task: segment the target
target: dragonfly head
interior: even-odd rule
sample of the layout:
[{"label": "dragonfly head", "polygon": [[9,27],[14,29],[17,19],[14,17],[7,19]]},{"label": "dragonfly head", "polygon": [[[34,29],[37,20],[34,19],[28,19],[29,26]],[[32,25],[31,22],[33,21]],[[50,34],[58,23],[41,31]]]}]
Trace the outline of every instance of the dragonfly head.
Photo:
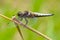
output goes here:
[{"label": "dragonfly head", "polygon": [[19,12],[17,13],[18,17],[22,17],[23,13],[21,12]]}]

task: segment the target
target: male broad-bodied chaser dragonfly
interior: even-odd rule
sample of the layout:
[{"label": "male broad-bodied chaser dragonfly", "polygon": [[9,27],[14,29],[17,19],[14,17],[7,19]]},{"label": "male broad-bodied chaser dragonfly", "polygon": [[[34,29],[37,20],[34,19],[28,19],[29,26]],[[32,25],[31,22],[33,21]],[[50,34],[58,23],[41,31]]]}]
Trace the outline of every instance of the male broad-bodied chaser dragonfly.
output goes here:
[{"label": "male broad-bodied chaser dragonfly", "polygon": [[40,17],[44,17],[53,16],[55,14],[46,14],[34,12],[32,13],[28,11],[23,11],[25,12],[18,12],[17,14],[19,19],[20,17],[22,21],[24,17],[25,20],[27,25],[28,21],[27,18],[31,18]]}]

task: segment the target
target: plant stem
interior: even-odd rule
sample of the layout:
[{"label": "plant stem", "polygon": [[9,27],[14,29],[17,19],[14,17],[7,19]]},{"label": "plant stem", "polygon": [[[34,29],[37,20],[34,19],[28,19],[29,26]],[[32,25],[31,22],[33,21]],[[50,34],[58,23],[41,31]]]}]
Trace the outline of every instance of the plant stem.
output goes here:
[{"label": "plant stem", "polygon": [[22,39],[23,40],[24,40],[21,30],[18,25],[19,24],[15,23],[17,29]]},{"label": "plant stem", "polygon": [[20,25],[21,25],[26,28],[34,32],[39,35],[48,40],[52,40],[52,39],[38,31],[22,23],[21,21],[17,20],[15,16],[12,18],[12,19],[5,16],[1,14],[0,15],[0,16],[4,18],[14,22]]}]

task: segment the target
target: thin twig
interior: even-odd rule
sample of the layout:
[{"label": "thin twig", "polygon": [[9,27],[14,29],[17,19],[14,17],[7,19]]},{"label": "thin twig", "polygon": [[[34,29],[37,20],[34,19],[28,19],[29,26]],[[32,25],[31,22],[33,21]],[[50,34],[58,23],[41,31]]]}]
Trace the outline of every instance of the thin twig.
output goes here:
[{"label": "thin twig", "polygon": [[49,37],[36,30],[24,24],[18,20],[14,17],[13,19],[19,23],[21,23],[19,24],[26,28],[32,31],[45,38],[48,40],[51,40]]},{"label": "thin twig", "polygon": [[[13,19],[7,17],[3,15],[1,13],[0,16],[2,16],[2,17],[11,21],[15,22],[16,23],[20,25],[21,25],[26,28],[36,33],[44,38],[48,40],[53,40],[47,36],[38,31],[24,24],[22,22],[17,20],[14,16]],[[14,19],[14,20],[13,20]]]},{"label": "thin twig", "polygon": [[15,23],[17,29],[22,39],[23,40],[24,40],[21,30],[18,25],[19,24]]}]

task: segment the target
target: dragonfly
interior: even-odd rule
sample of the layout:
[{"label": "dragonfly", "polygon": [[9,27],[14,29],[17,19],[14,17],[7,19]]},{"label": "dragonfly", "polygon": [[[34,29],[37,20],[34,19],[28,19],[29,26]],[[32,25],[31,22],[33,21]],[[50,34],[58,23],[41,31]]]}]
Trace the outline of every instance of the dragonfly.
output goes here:
[{"label": "dragonfly", "polygon": [[54,14],[47,13],[43,13],[33,12],[26,11],[22,12],[19,12],[17,13],[18,19],[19,17],[22,22],[23,18],[25,19],[27,25],[28,21],[27,18],[31,18],[40,17],[44,17],[53,16]]}]

